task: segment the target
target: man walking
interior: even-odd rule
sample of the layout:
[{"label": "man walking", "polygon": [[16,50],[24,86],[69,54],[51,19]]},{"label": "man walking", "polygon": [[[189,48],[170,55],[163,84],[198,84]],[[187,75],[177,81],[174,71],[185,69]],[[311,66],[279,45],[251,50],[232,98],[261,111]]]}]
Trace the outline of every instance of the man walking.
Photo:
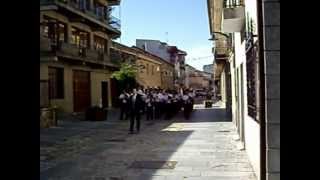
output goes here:
[{"label": "man walking", "polygon": [[133,134],[134,132],[134,125],[136,122],[136,127],[137,133],[139,133],[140,127],[140,117],[143,106],[143,100],[142,96],[144,96],[140,93],[138,93],[136,89],[133,89],[133,93],[131,97],[130,98],[130,130],[129,134]]},{"label": "man walking", "polygon": [[127,106],[128,102],[129,96],[127,92],[124,90],[119,97],[120,103],[120,120],[124,120],[123,119],[127,120],[128,116],[128,104]]}]

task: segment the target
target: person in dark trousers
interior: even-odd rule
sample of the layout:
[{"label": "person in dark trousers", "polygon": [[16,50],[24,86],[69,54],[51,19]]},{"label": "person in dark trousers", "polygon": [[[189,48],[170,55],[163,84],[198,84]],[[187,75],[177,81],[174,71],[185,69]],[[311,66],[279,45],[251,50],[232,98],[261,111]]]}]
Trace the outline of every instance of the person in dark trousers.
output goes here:
[{"label": "person in dark trousers", "polygon": [[191,97],[188,93],[187,91],[186,93],[184,93],[183,98],[184,116],[186,120],[187,118],[187,121],[190,117],[191,113],[193,109],[193,97]]},{"label": "person in dark trousers", "polygon": [[144,96],[140,93],[138,93],[136,89],[133,89],[133,93],[130,98],[130,130],[129,134],[133,134],[134,132],[134,125],[136,122],[136,130],[138,134],[140,130],[140,120],[141,114],[143,107],[143,100],[142,96]]},{"label": "person in dark trousers", "polygon": [[149,94],[148,94],[145,102],[146,106],[146,110],[147,108],[146,113],[147,113],[146,116],[147,121],[152,120],[153,120],[154,116],[153,117],[154,111],[153,113],[154,109],[154,100],[152,95],[150,91]]},{"label": "person in dark trousers", "polygon": [[125,90],[120,94],[119,98],[120,102],[120,120],[125,120],[123,119],[127,120],[128,118],[128,114],[129,116],[128,111],[129,95]]}]

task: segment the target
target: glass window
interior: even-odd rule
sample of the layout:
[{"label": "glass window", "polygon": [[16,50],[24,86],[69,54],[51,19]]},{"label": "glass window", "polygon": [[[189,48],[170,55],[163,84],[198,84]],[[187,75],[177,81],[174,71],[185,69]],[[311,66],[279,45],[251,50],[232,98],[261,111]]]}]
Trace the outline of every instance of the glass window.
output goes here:
[{"label": "glass window", "polygon": [[71,44],[74,44],[78,46],[79,47],[87,48],[90,47],[90,40],[89,33],[78,29],[73,27],[72,30]]},{"label": "glass window", "polygon": [[147,69],[146,70],[148,76],[149,73],[149,64],[147,64]]},{"label": "glass window", "polygon": [[152,70],[151,68],[152,71],[152,75],[154,75],[154,66],[152,64]]},{"label": "glass window", "polygon": [[56,41],[61,41],[66,42],[67,40],[67,29],[65,24],[54,19],[46,16],[44,17],[43,26],[43,30],[44,36]]},{"label": "glass window", "polygon": [[94,49],[97,50],[105,52],[107,51],[107,40],[98,36],[94,36]]}]

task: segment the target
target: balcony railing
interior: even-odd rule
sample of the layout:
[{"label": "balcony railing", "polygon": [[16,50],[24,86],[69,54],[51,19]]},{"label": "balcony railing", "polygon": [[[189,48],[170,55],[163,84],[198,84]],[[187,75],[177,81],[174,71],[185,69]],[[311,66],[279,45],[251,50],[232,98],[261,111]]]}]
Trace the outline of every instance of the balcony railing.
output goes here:
[{"label": "balcony railing", "polygon": [[224,32],[234,33],[235,32],[241,32],[243,29],[245,22],[245,9],[243,1],[239,0],[225,0],[224,3],[223,21],[222,28]]},{"label": "balcony railing", "polygon": [[110,25],[114,28],[120,31],[121,27],[121,23],[120,19],[117,18],[113,16],[109,16],[109,25]]},{"label": "balcony railing", "polygon": [[223,7],[226,8],[233,8],[240,7],[244,6],[244,0],[224,0],[223,3]]},{"label": "balcony railing", "polygon": [[120,20],[110,15],[110,14],[113,9],[109,7],[110,11],[108,13],[100,11],[100,13],[96,12],[94,8],[93,10],[93,7],[87,8],[85,4],[80,2],[76,3],[69,0],[40,0],[40,5],[58,5],[68,7],[70,7],[75,10],[85,14],[86,15],[105,24],[114,29],[119,31],[121,26],[120,21]]},{"label": "balcony railing", "polygon": [[258,42],[257,42],[250,44],[252,45],[248,47],[246,54],[246,58],[247,58],[246,62],[247,74],[247,86],[248,92],[247,90],[248,96],[247,94],[248,100],[247,98],[248,104],[248,115],[250,116],[257,121],[258,121],[257,115],[258,111],[258,108],[259,88],[257,83],[258,79],[258,66],[257,62],[258,58]]},{"label": "balcony railing", "polygon": [[112,6],[117,5],[119,5],[121,1],[122,0],[107,0],[108,4]]},{"label": "balcony railing", "polygon": [[109,55],[106,53],[100,50],[89,49],[84,47],[79,47],[76,45],[63,42],[59,42],[57,43],[54,41],[47,38],[43,37],[40,36],[40,54],[47,55],[52,55],[69,59],[79,60],[81,61],[93,63],[111,65],[118,66],[119,63],[116,63],[116,61],[111,61]]}]

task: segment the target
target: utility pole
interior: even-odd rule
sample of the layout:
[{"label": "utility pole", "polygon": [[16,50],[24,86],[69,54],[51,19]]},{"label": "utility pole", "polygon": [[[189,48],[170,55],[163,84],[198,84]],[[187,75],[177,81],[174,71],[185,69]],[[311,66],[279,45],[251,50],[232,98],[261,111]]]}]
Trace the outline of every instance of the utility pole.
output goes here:
[{"label": "utility pole", "polygon": [[168,36],[168,32],[164,33],[166,34],[166,42],[168,45],[169,41]]}]

